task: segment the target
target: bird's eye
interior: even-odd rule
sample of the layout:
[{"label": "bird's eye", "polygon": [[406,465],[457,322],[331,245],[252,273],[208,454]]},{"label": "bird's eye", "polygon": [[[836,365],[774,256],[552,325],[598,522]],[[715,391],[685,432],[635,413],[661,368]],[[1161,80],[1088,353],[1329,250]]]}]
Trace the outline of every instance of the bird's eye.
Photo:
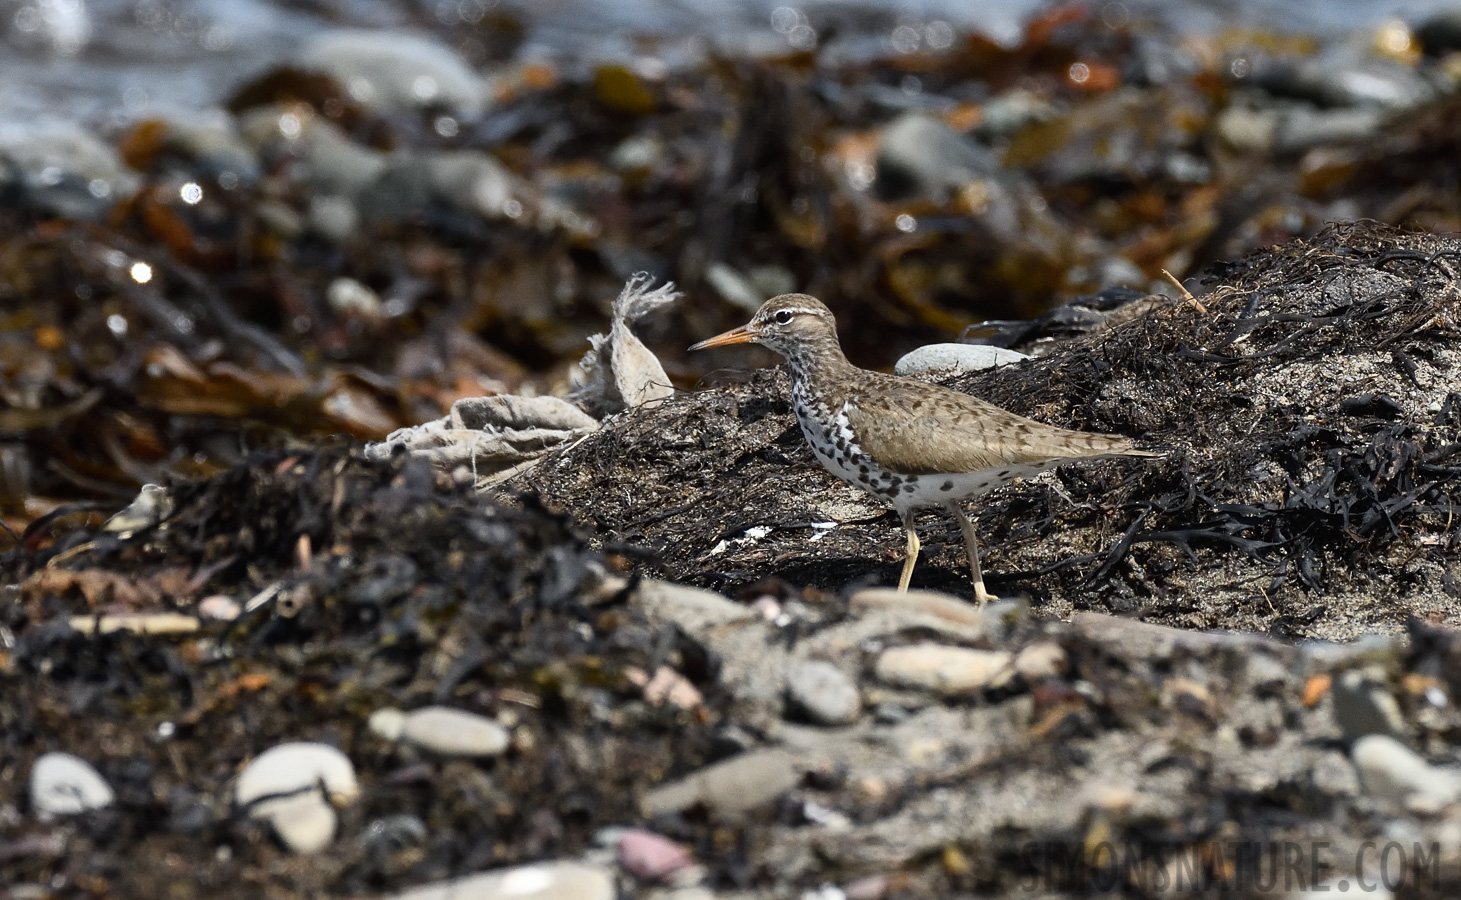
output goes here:
[{"label": "bird's eye", "polygon": [[783,310],[776,313],[773,318],[776,323],[782,325],[790,324],[793,318],[793,313],[788,310]]}]

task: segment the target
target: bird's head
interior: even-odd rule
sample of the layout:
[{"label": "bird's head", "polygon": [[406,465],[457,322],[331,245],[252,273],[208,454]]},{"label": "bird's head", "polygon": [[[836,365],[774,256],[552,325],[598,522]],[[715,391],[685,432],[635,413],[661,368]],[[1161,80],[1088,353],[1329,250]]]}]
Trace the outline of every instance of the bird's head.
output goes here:
[{"label": "bird's head", "polygon": [[830,339],[835,346],[836,340],[835,320],[832,313],[822,302],[806,294],[793,293],[776,296],[765,302],[747,324],[691,346],[690,351],[749,342],[760,344],[790,358],[807,345]]}]

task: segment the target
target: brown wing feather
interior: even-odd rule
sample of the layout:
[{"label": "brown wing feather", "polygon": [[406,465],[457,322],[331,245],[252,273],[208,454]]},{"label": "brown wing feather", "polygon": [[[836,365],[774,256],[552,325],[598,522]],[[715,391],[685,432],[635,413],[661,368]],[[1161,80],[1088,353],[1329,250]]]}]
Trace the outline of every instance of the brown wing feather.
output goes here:
[{"label": "brown wing feather", "polygon": [[1057,428],[1009,412],[970,395],[926,383],[897,378],[898,388],[892,391],[880,390],[876,384],[848,396],[847,418],[861,448],[894,471],[912,474],[972,472],[1007,464],[1033,464],[1053,460],[1120,454],[1149,455],[1136,450],[1127,438]]}]

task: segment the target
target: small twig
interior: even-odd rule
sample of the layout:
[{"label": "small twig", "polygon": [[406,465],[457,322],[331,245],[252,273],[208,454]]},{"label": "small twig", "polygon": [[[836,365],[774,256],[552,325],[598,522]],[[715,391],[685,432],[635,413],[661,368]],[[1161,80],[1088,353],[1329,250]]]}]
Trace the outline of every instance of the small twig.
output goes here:
[{"label": "small twig", "polygon": [[1180,292],[1183,298],[1195,309],[1202,315],[1207,315],[1208,311],[1204,305],[1173,275],[1167,269],[1163,268],[1162,273]]}]

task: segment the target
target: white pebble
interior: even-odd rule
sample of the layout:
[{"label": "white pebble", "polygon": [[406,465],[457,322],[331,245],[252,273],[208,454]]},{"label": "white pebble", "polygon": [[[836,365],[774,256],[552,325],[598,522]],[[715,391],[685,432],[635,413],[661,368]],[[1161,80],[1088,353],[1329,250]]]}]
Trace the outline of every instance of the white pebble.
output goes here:
[{"label": "white pebble", "polygon": [[430,706],[407,712],[389,708],[379,710],[369,718],[371,732],[388,741],[398,741],[444,756],[479,757],[500,755],[510,744],[510,733],[501,724],[484,716],[448,707]]},{"label": "white pebble", "polygon": [[235,786],[235,800],[238,805],[246,806],[262,798],[297,793],[322,785],[331,801],[344,806],[357,798],[359,791],[353,765],[343,752],[326,744],[311,742],[291,742],[278,745],[257,756],[241,773]]},{"label": "white pebble", "polygon": [[1369,794],[1400,802],[1417,811],[1433,812],[1461,798],[1461,777],[1456,772],[1435,767],[1403,744],[1388,735],[1372,734],[1358,739],[1351,749],[1351,756],[1359,773],[1362,785]]},{"label": "white pebble", "polygon": [[[313,853],[327,846],[334,837],[337,820],[331,803],[345,805],[358,797],[359,790],[352,763],[339,749],[324,744],[309,742],[292,742],[275,746],[256,757],[241,773],[235,786],[235,800],[238,806],[247,808],[250,816],[267,820],[286,846],[298,853]],[[328,797],[320,795],[321,786]]]},{"label": "white pebble", "polygon": [[510,900],[613,900],[616,894],[612,874],[606,868],[571,862],[554,862],[495,870],[420,886],[391,896],[385,900]]},{"label": "white pebble", "polygon": [[48,821],[57,817],[76,814],[109,806],[115,801],[115,793],[93,766],[81,758],[67,753],[50,752],[37,759],[32,769],[30,783],[30,799],[32,808],[40,819]]},{"label": "white pebble", "polygon": [[251,814],[259,818],[266,818],[282,842],[292,851],[302,854],[315,853],[327,847],[334,838],[337,826],[337,816],[333,807],[315,789],[263,802],[251,809]]},{"label": "white pebble", "polygon": [[972,694],[1003,681],[1012,673],[1012,655],[1006,651],[980,650],[926,643],[916,645],[895,647],[883,652],[876,663],[875,673],[881,681],[896,686],[926,690],[943,695]]},{"label": "white pebble", "polygon": [[242,606],[234,599],[226,595],[210,595],[198,602],[197,614],[204,619],[224,621],[230,621],[242,614]]}]

